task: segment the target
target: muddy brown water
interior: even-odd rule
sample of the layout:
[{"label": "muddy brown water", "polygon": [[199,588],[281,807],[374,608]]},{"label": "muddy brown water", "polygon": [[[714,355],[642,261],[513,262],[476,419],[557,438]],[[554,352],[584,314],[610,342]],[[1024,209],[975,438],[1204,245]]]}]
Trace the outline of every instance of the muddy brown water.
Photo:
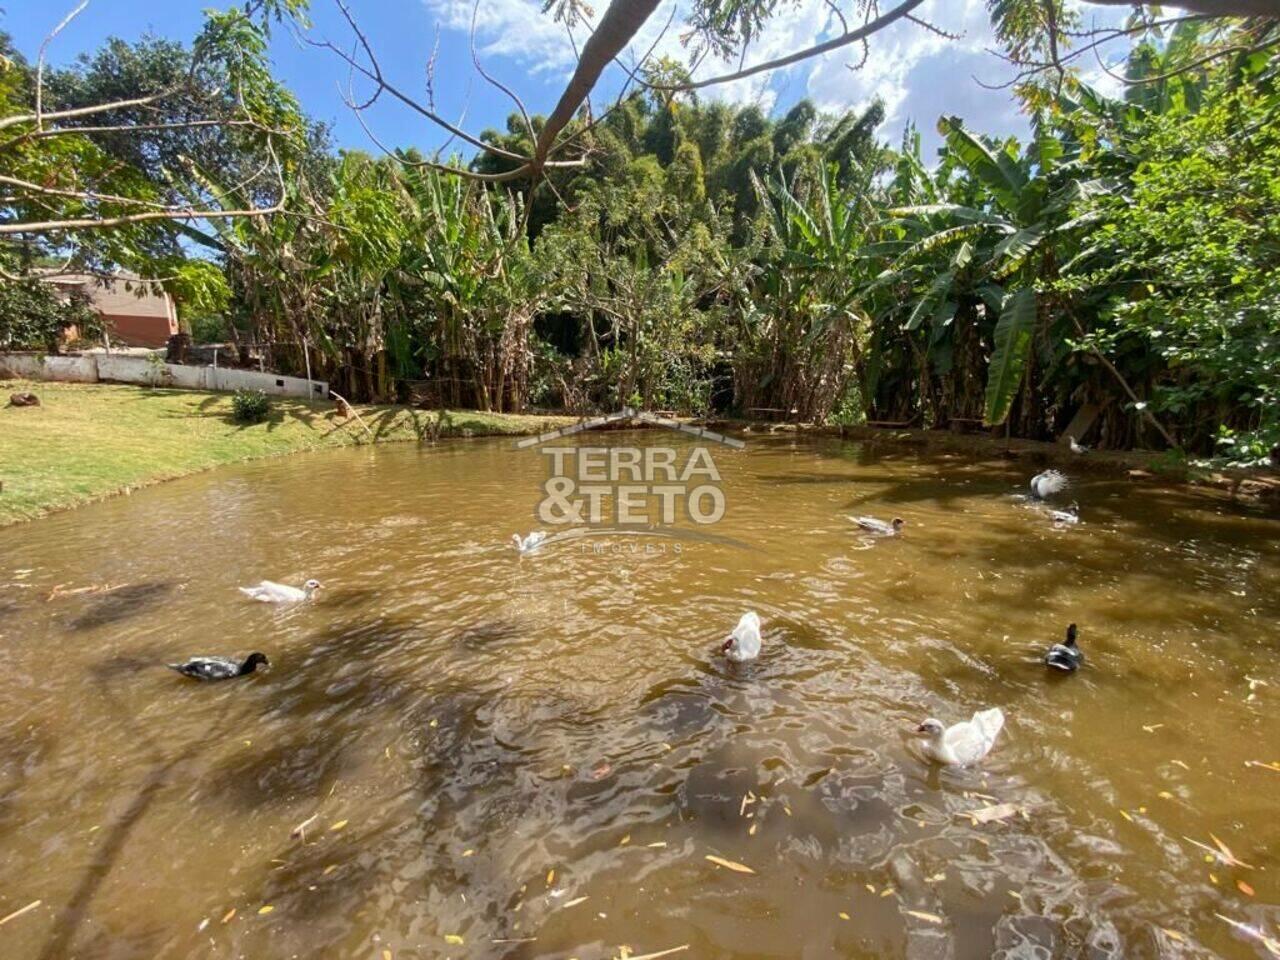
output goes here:
[{"label": "muddy brown water", "polygon": [[[502,439],[334,451],[222,469],[0,532],[0,917],[39,899],[40,905],[0,925],[0,956],[7,958],[604,958],[677,949],[694,958],[1267,957],[1267,945],[1228,920],[1280,937],[1280,763],[1280,638],[1280,521],[1208,494],[1080,477],[1073,490],[1085,522],[1062,530],[1015,497],[1032,467],[830,441],[752,438],[744,451],[713,448],[727,510],[712,539],[605,538],[551,544],[520,559],[508,538],[532,527],[548,460]],[[1009,716],[994,753],[978,768],[938,770],[920,759],[911,730],[926,715],[952,722],[993,704]],[[213,686],[187,681],[160,666],[187,654],[268,653],[269,673]],[[764,619],[765,650],[757,663],[732,668],[711,652],[746,608]],[[264,578],[326,584],[315,603],[279,610],[241,598],[235,587]],[[1070,620],[1079,622],[1088,665],[1071,677],[1048,676],[1036,658]],[[901,540],[867,541],[846,519],[857,512],[909,520]],[[592,443],[689,447],[683,439],[653,432],[608,434]],[[1006,802],[1026,813],[977,824],[966,813]],[[1214,834],[1248,867],[1206,859]],[[715,865],[710,855],[751,868],[750,874]]]}]

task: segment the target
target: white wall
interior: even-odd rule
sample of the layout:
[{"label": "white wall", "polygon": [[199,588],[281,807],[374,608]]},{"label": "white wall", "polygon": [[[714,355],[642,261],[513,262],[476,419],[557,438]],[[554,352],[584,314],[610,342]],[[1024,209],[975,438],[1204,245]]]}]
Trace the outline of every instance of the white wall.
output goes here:
[{"label": "white wall", "polygon": [[20,379],[91,383],[102,381],[132,383],[154,386],[231,392],[238,389],[256,389],[271,395],[318,399],[328,398],[328,382],[279,375],[257,371],[205,366],[158,364],[141,357],[118,354],[88,354],[80,356],[56,357],[25,353],[0,354],[0,379]]},{"label": "white wall", "polygon": [[0,379],[60,380],[58,381],[92,383],[98,381],[97,366],[93,356],[45,357],[35,354],[0,354]]}]

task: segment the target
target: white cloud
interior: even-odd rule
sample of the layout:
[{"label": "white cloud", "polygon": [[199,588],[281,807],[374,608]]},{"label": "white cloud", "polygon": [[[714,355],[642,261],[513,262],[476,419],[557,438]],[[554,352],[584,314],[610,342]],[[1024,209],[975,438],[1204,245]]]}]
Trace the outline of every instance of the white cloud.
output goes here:
[{"label": "white cloud", "polygon": [[[701,90],[700,96],[740,103],[758,103],[765,111],[807,96],[825,111],[863,108],[878,96],[886,107],[885,133],[892,139],[907,121],[915,122],[930,143],[940,114],[963,115],[974,127],[995,134],[1023,133],[1027,125],[1010,90],[989,90],[979,83],[997,84],[1011,80],[1012,68],[988,50],[995,46],[985,0],[929,0],[918,11],[920,18],[959,38],[950,38],[903,19],[869,38],[865,62],[856,71],[848,68],[862,59],[864,49],[858,43],[784,69]],[[484,58],[506,58],[535,74],[570,75],[576,59],[564,26],[542,12],[539,0],[483,0],[476,15],[476,44]],[[747,65],[770,60],[836,35],[840,28],[825,0],[802,0],[795,8],[784,5],[748,50]],[[642,29],[622,61],[630,63],[656,43],[655,54],[687,62],[689,51],[681,42],[684,10],[678,10],[670,29],[662,34],[676,0],[666,0]],[[422,0],[447,28],[469,34],[475,9],[472,0]],[[738,65],[707,58],[696,71],[699,78],[733,72]],[[623,75],[615,67],[600,90],[616,89]],[[586,29],[580,27],[578,41],[585,40]]]},{"label": "white cloud", "polygon": [[541,11],[541,5],[535,0],[484,0],[478,6],[470,0],[423,0],[427,9],[438,17],[442,27],[470,36],[474,14],[476,47],[478,54],[486,61],[491,57],[509,58],[535,73],[569,73],[574,62],[573,46],[565,27]]}]

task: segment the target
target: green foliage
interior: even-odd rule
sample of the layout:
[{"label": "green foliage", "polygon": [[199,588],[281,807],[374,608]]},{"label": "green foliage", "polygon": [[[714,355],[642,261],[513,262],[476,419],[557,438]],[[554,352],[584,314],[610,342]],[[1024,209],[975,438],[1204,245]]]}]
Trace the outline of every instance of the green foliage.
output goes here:
[{"label": "green foliage", "polygon": [[235,391],[232,397],[232,412],[233,418],[236,422],[249,425],[261,423],[267,420],[270,414],[270,399],[262,390],[242,390]]},{"label": "green foliage", "polygon": [[[216,240],[196,223],[164,216],[165,211],[220,209],[232,198],[212,186],[207,171],[217,171],[228,183],[245,184],[233,199],[242,207],[266,206],[279,196],[279,179],[323,138],[304,121],[294,96],[272,77],[266,53],[266,31],[271,21],[303,12],[305,3],[272,0],[222,12],[208,11],[203,29],[190,46],[150,37],[132,44],[112,38],[95,54],[82,56],[71,68],[46,72],[44,111],[93,110],[81,116],[46,122],[43,132],[37,132],[32,117],[34,106],[33,68],[18,57],[0,79],[0,114],[10,120],[0,147],[0,166],[20,184],[10,184],[0,208],[4,220],[40,225],[25,235],[27,265],[43,256],[68,258],[78,267],[108,273],[121,266],[145,276],[166,277],[187,255],[192,240],[221,253]],[[104,105],[145,100],[100,110]]]},{"label": "green foliage", "polygon": [[1077,296],[1094,290],[1099,323],[1090,340],[1108,352],[1137,341],[1166,371],[1153,381],[1152,408],[1183,421],[1199,410],[1217,410],[1217,439],[1232,460],[1263,459],[1280,437],[1280,206],[1280,95],[1243,85],[1212,98],[1197,112],[1190,112],[1181,100],[1164,112],[1144,113],[1117,133],[1129,165],[1122,190],[1085,199],[1077,205],[1099,220],[1090,246],[1075,262],[1060,288]]},{"label": "green foliage", "polygon": [[[585,164],[488,186],[439,170],[411,149],[392,159],[331,150],[270,72],[265,43],[270,24],[303,13],[295,0],[274,0],[211,15],[190,48],[167,41],[116,42],[48,80],[51,103],[68,107],[180,87],[180,96],[105,117],[122,126],[194,116],[233,123],[35,138],[27,121],[0,148],[0,160],[19,177],[79,196],[16,190],[0,211],[5,218],[119,216],[149,205],[193,204],[218,213],[278,202],[279,216],[152,223],[33,236],[24,247],[0,247],[0,268],[27,273],[57,253],[88,269],[126,266],[161,277],[199,334],[252,341],[276,368],[325,378],[352,399],[410,397],[429,406],[518,410],[528,403],[586,411],[630,403],[697,414],[715,409],[799,419],[976,425],[1052,440],[1085,404],[1101,411],[1092,441],[1104,446],[1171,445],[1243,462],[1260,460],[1280,436],[1280,135],[1274,24],[1190,19],[1165,27],[1134,12],[1124,99],[1109,99],[1068,73],[1030,71],[1017,88],[1033,121],[1027,143],[989,138],[955,116],[939,120],[943,149],[927,163],[911,127],[895,152],[876,140],[882,107],[830,115],[801,100],[780,116],[670,90],[687,68],[669,59],[647,66],[648,88],[628,94],[593,126],[579,116],[563,132]],[[1046,24],[1071,29],[1077,9],[1059,0],[988,0],[999,40],[1017,59],[1047,63],[1055,53]],[[690,46],[723,54],[742,50],[783,7],[772,0],[699,0],[690,7]],[[31,110],[31,67],[6,46],[0,103],[8,116]],[[545,118],[515,114],[484,141],[529,156]],[[481,150],[469,165],[485,175],[510,171],[516,161]],[[595,16],[580,0],[548,2],[568,23]],[[278,162],[282,182],[251,179]]]},{"label": "green foliage", "polygon": [[1007,416],[1014,396],[1020,384],[1036,320],[1037,300],[1034,289],[1024,288],[1008,294],[994,332],[994,351],[991,358],[986,391],[986,422],[996,424],[1003,423]]},{"label": "green foliage", "polygon": [[0,282],[0,350],[33,350],[58,353],[64,335],[74,330],[80,340],[98,339],[102,333],[100,319],[82,295],[75,294],[64,300],[55,295],[52,285],[42,281],[29,280],[14,282]]}]

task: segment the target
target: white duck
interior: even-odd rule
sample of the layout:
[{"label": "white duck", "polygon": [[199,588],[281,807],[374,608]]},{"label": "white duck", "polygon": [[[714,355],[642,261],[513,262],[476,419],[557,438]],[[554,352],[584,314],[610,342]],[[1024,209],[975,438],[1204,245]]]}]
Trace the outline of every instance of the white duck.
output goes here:
[{"label": "white duck", "polygon": [[255,586],[239,588],[240,592],[257,601],[271,603],[295,603],[311,599],[315,591],[321,588],[320,582],[314,579],[308,579],[301,589],[292,586],[265,580]]},{"label": "white duck", "polygon": [[945,728],[940,721],[930,718],[919,725],[917,732],[927,735],[923,745],[924,752],[932,759],[944,765],[970,765],[983,759],[990,751],[1004,723],[1004,715],[998,707],[976,712],[971,720],[960,722]]},{"label": "white duck", "polygon": [[721,650],[728,659],[735,662],[744,662],[756,659],[760,653],[762,645],[760,620],[756,612],[750,611],[743,614],[734,630],[721,646]]},{"label": "white duck", "polygon": [[1050,469],[1038,474],[1031,479],[1030,486],[1033,498],[1041,500],[1060,492],[1068,487],[1069,481],[1063,474],[1056,470]]},{"label": "white duck", "polygon": [[1069,447],[1072,453],[1079,455],[1087,454],[1090,449],[1089,447],[1078,443],[1076,439],[1073,435],[1068,435]]},{"label": "white duck", "polygon": [[546,531],[535,531],[522,538],[519,534],[512,534],[512,541],[519,554],[524,555],[532,552],[538,548],[549,536]]},{"label": "white duck", "polygon": [[899,535],[906,521],[899,517],[893,518],[891,522],[886,522],[874,517],[864,516],[850,518],[862,529],[877,536],[890,537]]}]

